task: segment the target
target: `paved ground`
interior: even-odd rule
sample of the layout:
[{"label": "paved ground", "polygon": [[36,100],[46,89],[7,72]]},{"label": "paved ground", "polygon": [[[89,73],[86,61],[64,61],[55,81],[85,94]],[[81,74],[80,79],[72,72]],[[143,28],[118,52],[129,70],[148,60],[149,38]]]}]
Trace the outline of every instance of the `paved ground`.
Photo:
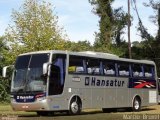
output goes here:
[{"label": "paved ground", "polygon": [[5,108],[5,106],[1,107],[4,109],[0,109],[0,120],[160,120],[160,105],[153,106],[149,107],[143,108],[141,112],[129,112],[126,110],[119,110],[115,112],[107,113],[102,113],[102,111],[100,110],[85,110],[81,115],[71,116],[68,115],[64,113],[55,113],[55,115],[53,116],[49,116],[45,117],[37,116],[36,113],[32,112],[33,113],[21,112],[15,112],[10,109],[10,106],[7,105]]}]

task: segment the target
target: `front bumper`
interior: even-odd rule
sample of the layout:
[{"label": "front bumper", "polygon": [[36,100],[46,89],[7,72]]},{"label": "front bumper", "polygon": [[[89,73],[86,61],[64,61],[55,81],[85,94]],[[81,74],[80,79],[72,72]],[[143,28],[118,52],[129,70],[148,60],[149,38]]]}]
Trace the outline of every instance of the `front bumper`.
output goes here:
[{"label": "front bumper", "polygon": [[44,111],[49,110],[49,108],[48,103],[46,99],[45,99],[41,101],[37,101],[29,103],[20,103],[13,101],[11,101],[11,105],[13,110],[18,111]]}]

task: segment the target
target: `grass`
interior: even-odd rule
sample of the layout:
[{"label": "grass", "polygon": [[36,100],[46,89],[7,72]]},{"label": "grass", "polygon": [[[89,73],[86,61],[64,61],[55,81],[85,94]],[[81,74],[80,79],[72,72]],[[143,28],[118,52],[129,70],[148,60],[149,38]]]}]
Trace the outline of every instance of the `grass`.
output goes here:
[{"label": "grass", "polygon": [[18,111],[13,111],[10,105],[5,103],[3,105],[1,102],[0,107],[0,116],[3,115],[36,115],[36,113],[34,112],[28,112],[20,111],[16,112]]},{"label": "grass", "polygon": [[[101,113],[103,112],[99,109],[89,110],[84,110],[81,115],[71,116],[64,114],[60,113],[56,113],[54,116],[48,117],[41,117],[37,116],[35,112],[20,112],[14,111],[12,110],[10,105],[6,104],[0,104],[0,116],[12,116],[16,116],[16,118],[15,120],[49,120],[72,120],[70,119],[77,120],[127,120],[138,119],[140,120],[144,118],[142,117],[146,117],[148,120],[152,118],[150,117],[157,117],[157,120],[160,119],[160,105],[152,106],[143,108],[142,111],[138,112],[129,112],[122,109],[117,110],[119,111],[108,113]],[[1,117],[0,118],[0,120],[1,120]]]}]

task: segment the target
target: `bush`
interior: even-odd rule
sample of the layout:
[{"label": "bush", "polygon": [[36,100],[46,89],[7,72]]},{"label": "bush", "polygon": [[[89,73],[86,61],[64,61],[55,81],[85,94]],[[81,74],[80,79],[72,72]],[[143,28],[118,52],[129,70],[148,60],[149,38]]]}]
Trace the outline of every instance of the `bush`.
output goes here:
[{"label": "bush", "polygon": [[5,79],[0,76],[0,102],[9,102],[10,100],[10,94],[9,96],[10,90],[10,80],[9,79]]}]

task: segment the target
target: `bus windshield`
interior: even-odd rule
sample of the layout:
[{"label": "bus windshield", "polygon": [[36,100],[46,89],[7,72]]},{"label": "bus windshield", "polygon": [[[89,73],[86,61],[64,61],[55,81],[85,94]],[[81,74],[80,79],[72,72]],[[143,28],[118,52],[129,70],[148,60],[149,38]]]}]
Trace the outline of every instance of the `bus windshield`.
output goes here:
[{"label": "bus windshield", "polygon": [[44,79],[47,79],[43,77],[43,64],[49,61],[49,54],[45,53],[46,54],[34,54],[21,56],[17,57],[17,59],[15,65],[15,69],[12,84],[11,92],[42,92],[46,90],[46,81],[48,81]]}]

